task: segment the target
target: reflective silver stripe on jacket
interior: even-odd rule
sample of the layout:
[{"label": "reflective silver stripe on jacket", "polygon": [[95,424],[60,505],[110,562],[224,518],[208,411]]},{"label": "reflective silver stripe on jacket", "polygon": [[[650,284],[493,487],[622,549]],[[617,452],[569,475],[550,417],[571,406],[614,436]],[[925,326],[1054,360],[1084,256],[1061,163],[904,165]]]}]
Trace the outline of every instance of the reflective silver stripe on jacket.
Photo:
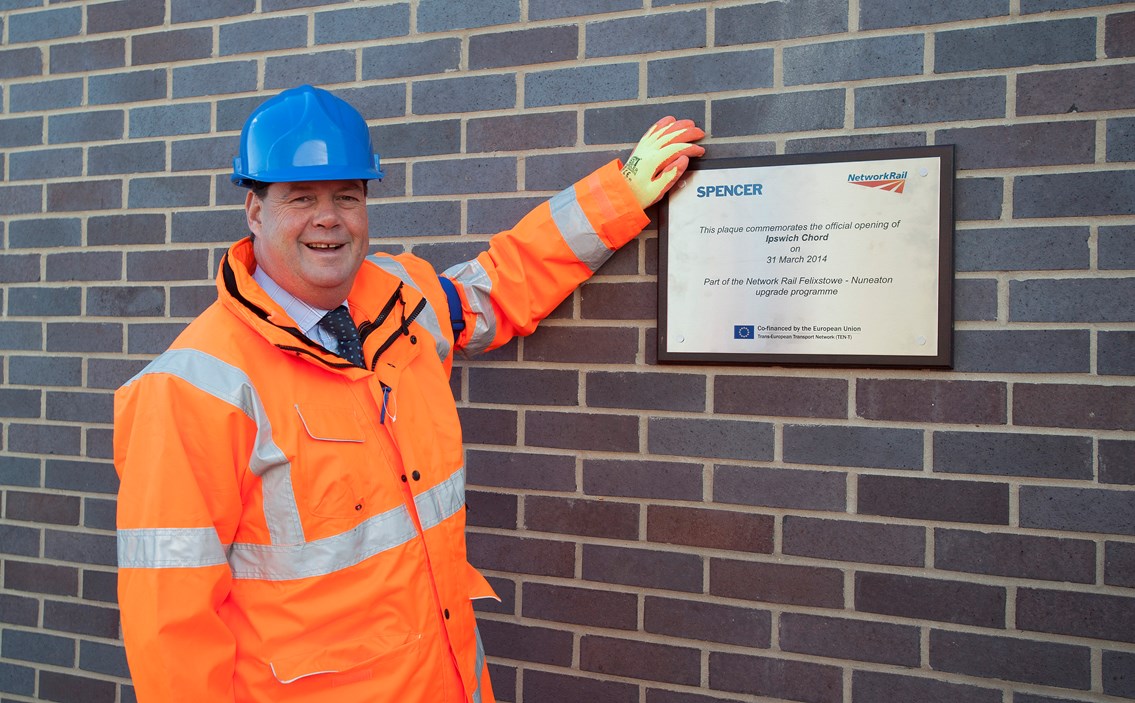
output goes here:
[{"label": "reflective silver stripe on jacket", "polygon": [[549,203],[553,220],[567,245],[577,257],[584,264],[594,273],[607,261],[614,252],[602,240],[592,226],[577,199],[574,187],[570,187],[555,195]]},{"label": "reflective silver stripe on jacket", "polygon": [[273,441],[271,424],[259,395],[245,372],[204,352],[193,349],[177,349],[166,351],[127,383],[132,383],[146,374],[166,373],[177,377],[222,401],[229,403],[243,412],[256,424],[257,432],[250,462],[250,470],[261,479],[263,485],[264,513],[272,543],[286,545],[304,544],[303,530],[291,480],[291,466],[283,452]]},{"label": "reflective silver stripe on jacket", "polygon": [[476,645],[475,664],[475,673],[477,686],[472,695],[472,703],[481,703],[482,699],[481,687],[482,683],[482,675],[485,663],[485,653],[478,627],[475,624],[474,631]]},{"label": "reflective silver stripe on jacket", "polygon": [[463,350],[470,355],[480,353],[486,350],[496,336],[497,322],[491,300],[492,283],[487,273],[479,261],[475,259],[454,266],[446,270],[444,274],[464,287],[468,304],[476,317],[469,341]]},{"label": "reflective silver stripe on jacket", "polygon": [[189,568],[221,565],[226,563],[226,551],[213,527],[201,528],[172,528],[120,529],[117,533],[117,552],[119,568]]},{"label": "reflective silver stripe on jacket", "polygon": [[[432,305],[427,300],[426,306],[418,316],[415,321],[424,327],[436,340],[436,351],[439,357],[443,361],[447,358],[451,350],[451,346],[442,333],[438,317]],[[386,272],[397,277],[407,285],[420,292],[420,289],[403,265],[396,260],[390,257],[369,256],[366,260],[377,266]]]}]

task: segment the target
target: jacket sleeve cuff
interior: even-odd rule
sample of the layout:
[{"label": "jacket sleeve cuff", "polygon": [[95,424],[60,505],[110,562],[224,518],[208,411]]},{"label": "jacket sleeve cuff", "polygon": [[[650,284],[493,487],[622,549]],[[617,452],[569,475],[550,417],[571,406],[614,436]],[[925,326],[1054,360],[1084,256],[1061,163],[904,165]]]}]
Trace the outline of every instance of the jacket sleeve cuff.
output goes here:
[{"label": "jacket sleeve cuff", "polygon": [[649,224],[650,220],[638,203],[629,185],[621,173],[622,163],[616,158],[575,184],[576,194],[580,201],[590,206],[583,209],[593,215],[592,225],[600,238],[610,249],[617,250],[636,236]]}]

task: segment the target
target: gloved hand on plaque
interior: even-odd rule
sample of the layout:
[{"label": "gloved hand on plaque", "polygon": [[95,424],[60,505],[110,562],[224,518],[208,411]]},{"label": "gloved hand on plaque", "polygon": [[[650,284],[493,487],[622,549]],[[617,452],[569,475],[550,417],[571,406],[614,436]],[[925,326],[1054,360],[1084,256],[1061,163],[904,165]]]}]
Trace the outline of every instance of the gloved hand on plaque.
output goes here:
[{"label": "gloved hand on plaque", "polygon": [[688,119],[678,120],[668,115],[655,123],[640,140],[622,170],[640,206],[645,208],[655,203],[676,183],[688,166],[690,158],[703,155],[706,149],[692,142],[705,137],[705,132]]}]

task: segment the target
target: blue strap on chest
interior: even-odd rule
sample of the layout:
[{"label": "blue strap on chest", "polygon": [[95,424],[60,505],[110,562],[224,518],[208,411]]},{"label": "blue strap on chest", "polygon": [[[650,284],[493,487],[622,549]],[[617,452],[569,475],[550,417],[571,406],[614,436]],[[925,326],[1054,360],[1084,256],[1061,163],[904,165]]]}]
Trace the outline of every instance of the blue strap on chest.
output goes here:
[{"label": "blue strap on chest", "polygon": [[444,276],[439,276],[439,281],[446,295],[447,299],[450,320],[455,340],[460,332],[464,330],[466,326],[464,320],[460,297],[455,284],[448,278]]}]

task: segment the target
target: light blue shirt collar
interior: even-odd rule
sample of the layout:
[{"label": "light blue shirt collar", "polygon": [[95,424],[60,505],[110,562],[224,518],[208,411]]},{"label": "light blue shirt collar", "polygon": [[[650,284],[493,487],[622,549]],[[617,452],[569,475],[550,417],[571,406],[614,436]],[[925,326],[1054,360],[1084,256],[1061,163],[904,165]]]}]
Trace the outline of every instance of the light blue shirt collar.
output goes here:
[{"label": "light blue shirt collar", "polygon": [[257,267],[253,273],[253,279],[296,323],[298,327],[306,336],[332,352],[338,352],[337,339],[317,324],[330,311],[314,307],[301,300],[283,288],[260,267]]}]

